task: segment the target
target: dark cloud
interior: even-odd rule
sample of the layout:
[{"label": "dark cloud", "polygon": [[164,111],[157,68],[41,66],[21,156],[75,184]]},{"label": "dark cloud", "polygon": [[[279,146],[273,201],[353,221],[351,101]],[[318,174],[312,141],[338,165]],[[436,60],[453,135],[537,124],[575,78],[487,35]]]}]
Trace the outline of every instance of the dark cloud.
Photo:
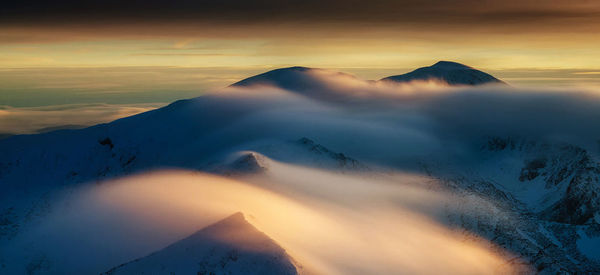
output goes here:
[{"label": "dark cloud", "polygon": [[433,24],[445,26],[452,25],[476,27],[482,25],[549,23],[559,23],[569,19],[571,29],[582,27],[574,23],[584,23],[596,22],[600,11],[600,4],[587,1],[535,1],[531,0],[519,1],[477,1],[471,0],[449,1],[415,1],[411,0],[395,1],[373,0],[375,1],[333,0],[277,1],[273,0],[251,1],[234,0],[216,1],[193,1],[187,0],[165,1],[152,0],[148,1],[118,1],[114,0],[102,1],[98,0],[84,1],[52,1],[30,0],[5,3],[0,11],[0,21],[4,24],[37,24],[41,22],[60,24],[100,24],[162,22],[213,23],[230,25],[286,23],[293,24],[351,23],[355,26],[413,24],[421,26]]}]

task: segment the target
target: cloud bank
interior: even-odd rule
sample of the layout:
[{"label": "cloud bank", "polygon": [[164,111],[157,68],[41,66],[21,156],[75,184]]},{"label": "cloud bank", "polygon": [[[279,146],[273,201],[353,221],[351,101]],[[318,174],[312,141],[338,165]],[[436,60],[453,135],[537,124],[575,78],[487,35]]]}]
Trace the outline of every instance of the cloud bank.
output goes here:
[{"label": "cloud bank", "polygon": [[[265,105],[254,111],[264,119],[261,123],[272,121],[275,129],[293,132],[298,136],[303,132],[313,133],[319,141],[337,146],[343,151],[357,156],[389,163],[390,159],[386,159],[387,151],[396,156],[426,154],[437,151],[445,151],[457,149],[476,149],[489,137],[513,138],[536,141],[565,142],[581,146],[597,153],[600,130],[594,126],[600,115],[600,92],[593,89],[567,89],[545,88],[529,89],[507,86],[452,87],[440,82],[425,82],[415,81],[405,84],[392,84],[380,82],[366,81],[347,75],[318,70],[308,72],[307,81],[310,85],[289,86],[286,90],[280,92],[280,98],[297,98],[288,102],[289,108],[268,108],[269,104],[277,107],[274,97],[265,92],[268,88],[261,86],[251,86],[247,88],[229,88],[215,95],[231,98],[243,105],[246,98],[252,98]],[[284,121],[299,123],[299,129],[284,127]],[[367,141],[358,148],[349,144],[359,144],[359,140]],[[268,112],[268,116],[261,115]]]},{"label": "cloud bank", "polygon": [[[373,179],[344,175],[272,162],[267,175],[238,180],[186,171],[163,171],[134,176],[71,192],[55,213],[47,217],[41,225],[25,233],[4,247],[6,264],[10,271],[19,273],[20,262],[36,261],[53,263],[47,270],[60,273],[98,273],[109,269],[120,262],[126,262],[159,249],[237,211],[242,211],[252,224],[279,243],[299,263],[306,274],[325,274],[406,273],[435,274],[441,270],[457,274],[488,274],[513,272],[516,267],[507,264],[507,253],[490,249],[486,241],[479,239],[467,239],[431,219],[431,215],[443,214],[444,205],[454,199],[449,195],[421,187],[429,180],[423,177],[397,174],[393,179]],[[327,181],[327,186],[317,187]]]},{"label": "cloud bank", "polygon": [[[117,121],[111,124],[83,130],[76,136],[49,134],[42,140],[31,137],[9,139],[0,143],[7,159],[30,151],[33,159],[19,161],[19,166],[3,175],[7,188],[33,187],[61,190],[63,181],[51,181],[76,170],[77,182],[96,182],[99,170],[108,171],[107,178],[118,177],[114,182],[83,185],[86,190],[68,190],[66,202],[58,202],[59,209],[40,220],[44,226],[30,227],[12,243],[2,246],[12,252],[4,259],[38,260],[26,251],[31,242],[40,255],[55,258],[56,268],[72,269],[75,273],[89,267],[98,272],[157,249],[231,213],[241,211],[250,216],[250,222],[276,240],[307,268],[329,274],[395,273],[400,270],[410,273],[434,273],[442,268],[450,273],[503,273],[515,271],[504,261],[511,256],[478,238],[473,242],[462,242],[463,236],[444,226],[444,216],[448,211],[485,212],[479,215],[510,215],[494,208],[494,202],[481,199],[469,203],[436,189],[432,179],[409,172],[419,171],[419,161],[426,157],[434,161],[448,157],[469,168],[463,157],[472,157],[490,137],[511,138],[540,142],[546,141],[575,143],[597,154],[600,132],[594,124],[600,119],[600,94],[592,91],[554,90],[533,90],[497,86],[451,87],[435,82],[419,82],[397,85],[361,80],[347,75],[311,70],[306,75],[311,85],[281,87],[260,85],[227,88],[194,99],[178,101],[164,108]],[[152,172],[157,166],[210,171],[211,165],[222,164],[225,157],[244,150],[256,151],[273,159],[266,174],[234,180],[188,172]],[[302,151],[294,141],[304,137],[311,138],[331,150],[359,160],[379,173],[346,174],[300,160],[312,156],[313,149]],[[59,164],[49,162],[73,147],[77,140],[86,151],[59,159]],[[47,252],[64,243],[70,244],[54,256]],[[49,169],[37,165],[41,161],[51,168],[54,178],[45,177]],[[107,253],[83,255],[90,248],[99,249]],[[119,179],[124,173],[152,173]],[[98,142],[108,137],[113,147]],[[69,255],[82,256],[74,264]],[[45,152],[41,159],[36,159],[41,147]],[[133,162],[123,163],[129,156],[134,153]]]},{"label": "cloud bank", "polygon": [[47,132],[60,129],[75,129],[82,128],[102,123],[106,123],[124,117],[126,117],[151,110],[161,106],[161,104],[134,104],[130,105],[108,104],[73,104],[69,105],[63,105],[39,107],[26,107],[18,108],[6,106],[0,106],[0,133],[8,134],[30,134]]}]

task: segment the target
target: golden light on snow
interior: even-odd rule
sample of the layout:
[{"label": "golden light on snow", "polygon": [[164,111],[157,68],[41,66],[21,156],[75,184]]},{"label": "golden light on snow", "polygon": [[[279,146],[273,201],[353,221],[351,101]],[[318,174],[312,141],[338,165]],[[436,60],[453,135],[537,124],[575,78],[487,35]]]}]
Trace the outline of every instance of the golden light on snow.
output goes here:
[{"label": "golden light on snow", "polygon": [[[435,204],[444,199],[443,195],[407,184],[393,184],[384,181],[347,176],[275,163],[272,172],[264,176],[249,178],[247,182],[187,171],[163,171],[140,175],[102,184],[90,193],[93,199],[102,207],[118,209],[123,216],[142,227],[156,227],[176,241],[207,225],[239,211],[244,213],[248,221],[280,244],[302,267],[303,272],[321,274],[377,274],[406,273],[435,274],[441,272],[455,274],[506,274],[514,271],[504,257],[491,250],[485,241],[473,239],[468,240],[407,206],[412,204],[411,200]],[[413,176],[404,176],[401,181],[415,182],[420,179]],[[261,183],[275,188],[275,192],[260,188]],[[327,186],[321,191],[313,187],[327,182]],[[390,197],[391,190],[403,195]]]}]

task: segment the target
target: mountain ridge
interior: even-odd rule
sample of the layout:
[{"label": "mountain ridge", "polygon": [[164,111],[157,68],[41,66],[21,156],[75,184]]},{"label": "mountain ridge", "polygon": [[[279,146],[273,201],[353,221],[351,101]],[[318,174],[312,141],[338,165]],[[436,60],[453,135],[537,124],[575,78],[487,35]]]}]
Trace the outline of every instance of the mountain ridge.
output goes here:
[{"label": "mountain ridge", "polygon": [[[449,61],[439,61],[430,66],[418,68],[406,74],[397,75],[381,78],[378,82],[383,82],[403,83],[413,81],[425,81],[434,80],[444,82],[451,86],[458,85],[468,85],[473,86],[487,84],[507,84],[487,73],[478,70],[474,68],[460,63]],[[355,75],[325,69],[300,66],[293,66],[291,67],[278,68],[260,74],[243,79],[230,85],[230,87],[249,87],[259,85],[268,85],[295,91],[306,91],[322,89],[329,87],[325,80],[314,75],[319,72],[329,72],[334,75],[341,75],[357,79]],[[366,83],[373,83],[377,82],[372,80],[362,80]]]}]

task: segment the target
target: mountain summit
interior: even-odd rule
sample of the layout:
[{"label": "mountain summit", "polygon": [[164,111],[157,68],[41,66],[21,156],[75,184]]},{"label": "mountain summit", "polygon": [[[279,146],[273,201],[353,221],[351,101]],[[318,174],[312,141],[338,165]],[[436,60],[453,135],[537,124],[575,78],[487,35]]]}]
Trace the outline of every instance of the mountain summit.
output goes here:
[{"label": "mountain summit", "polygon": [[451,85],[472,85],[470,86],[486,84],[505,84],[504,82],[496,78],[491,75],[468,66],[456,62],[446,61],[440,61],[431,66],[420,68],[405,74],[387,77],[379,81],[408,82],[415,80],[422,80],[426,81],[431,80],[437,80],[445,82]]},{"label": "mountain summit", "polygon": [[290,90],[302,90],[319,87],[320,81],[311,73],[320,70],[306,67],[296,66],[294,67],[290,67],[277,69],[244,79],[231,85],[233,87],[245,87],[257,85],[268,85]]},{"label": "mountain summit", "polygon": [[183,239],[161,250],[139,259],[120,265],[110,270],[104,274],[239,274],[271,274],[294,275],[298,273],[292,259],[281,247],[266,235],[247,222],[243,214],[238,212]]},{"label": "mountain summit", "polygon": [[340,94],[344,93],[337,88],[336,80],[340,77],[349,79],[350,78],[357,79],[355,76],[341,72],[324,69],[295,66],[296,67],[290,67],[277,69],[244,79],[229,86],[234,87],[242,88],[258,86],[269,86],[278,88],[297,93],[302,95],[321,99],[340,100]]},{"label": "mountain summit", "polygon": [[[304,94],[319,94],[315,91],[329,90],[336,86],[329,83],[335,76],[344,76],[357,79],[355,77],[348,74],[321,69],[297,66],[292,67],[280,68],[247,78],[231,85],[233,87],[245,87],[261,85],[272,86],[292,91],[300,92]],[[395,82],[399,83],[408,82],[415,80],[420,80],[424,81],[435,80],[444,82],[450,85],[468,85],[472,86],[486,84],[505,84],[504,82],[489,74],[460,63],[448,61],[440,61],[431,66],[419,68],[409,73],[387,77],[380,80],[386,82]]]}]

